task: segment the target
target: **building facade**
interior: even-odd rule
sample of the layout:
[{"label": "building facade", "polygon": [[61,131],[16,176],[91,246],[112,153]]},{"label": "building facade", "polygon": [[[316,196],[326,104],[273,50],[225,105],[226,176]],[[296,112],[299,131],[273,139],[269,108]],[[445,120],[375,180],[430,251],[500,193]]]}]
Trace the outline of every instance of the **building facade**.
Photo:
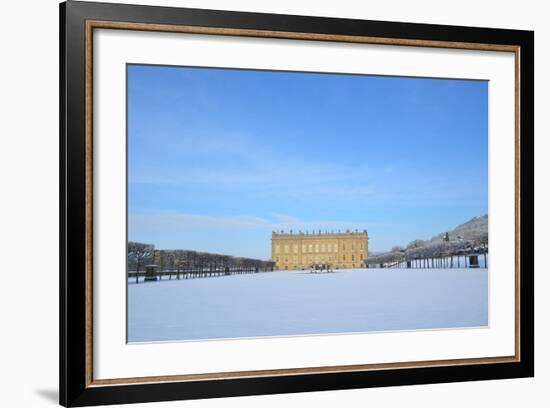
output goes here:
[{"label": "building facade", "polygon": [[276,232],[272,232],[272,260],[277,270],[284,270],[307,269],[315,265],[325,264],[334,269],[350,269],[366,267],[366,263],[368,252],[368,234],[366,230],[360,232],[356,230],[355,232],[321,233],[310,233]]}]

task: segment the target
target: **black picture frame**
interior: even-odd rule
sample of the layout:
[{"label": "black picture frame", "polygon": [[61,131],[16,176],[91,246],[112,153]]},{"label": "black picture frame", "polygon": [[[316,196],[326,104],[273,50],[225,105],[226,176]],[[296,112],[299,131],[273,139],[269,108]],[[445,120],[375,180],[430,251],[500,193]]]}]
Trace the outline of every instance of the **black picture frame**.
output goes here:
[{"label": "black picture frame", "polygon": [[[60,5],[60,277],[60,405],[71,406],[113,404],[328,390],[527,377],[534,377],[534,33],[529,31],[374,21],[161,7],[69,1]],[[87,287],[86,267],[87,259],[87,204],[89,200],[86,188],[86,102],[86,21],[103,21],[205,27],[346,36],[365,36],[376,38],[501,45],[518,47],[521,69],[519,74],[518,129],[521,135],[521,145],[518,149],[516,160],[521,188],[518,192],[521,207],[517,221],[518,244],[522,249],[516,264],[519,268],[518,329],[520,359],[516,361],[487,364],[461,364],[375,370],[264,376],[242,378],[131,384],[103,384],[97,387],[89,381],[87,369],[89,330],[87,326],[87,309],[91,301]]]}]

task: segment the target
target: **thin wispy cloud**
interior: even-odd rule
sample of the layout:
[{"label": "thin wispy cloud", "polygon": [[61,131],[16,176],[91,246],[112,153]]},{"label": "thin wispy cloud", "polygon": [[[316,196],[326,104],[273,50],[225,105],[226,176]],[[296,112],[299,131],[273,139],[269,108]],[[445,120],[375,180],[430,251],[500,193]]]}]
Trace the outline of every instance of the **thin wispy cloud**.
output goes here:
[{"label": "thin wispy cloud", "polygon": [[362,228],[381,224],[367,221],[362,222],[339,220],[303,220],[294,216],[282,214],[273,214],[269,217],[264,218],[250,215],[228,216],[219,216],[165,212],[158,213],[139,213],[129,214],[129,223],[131,223],[133,228],[150,227],[156,227],[160,228],[168,226],[182,228],[182,232],[186,229],[206,229],[227,230],[231,231],[243,229],[249,229],[278,231],[283,230],[288,231],[293,230],[296,234],[300,231],[304,231],[332,230],[330,231]]}]

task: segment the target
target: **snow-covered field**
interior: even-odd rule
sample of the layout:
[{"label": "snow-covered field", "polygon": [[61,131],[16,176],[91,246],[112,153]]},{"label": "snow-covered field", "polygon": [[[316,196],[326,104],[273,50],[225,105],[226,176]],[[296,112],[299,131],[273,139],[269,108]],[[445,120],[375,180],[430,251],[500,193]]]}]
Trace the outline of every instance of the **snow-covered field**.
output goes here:
[{"label": "snow-covered field", "polygon": [[333,273],[311,274],[307,271],[286,271],[186,280],[168,280],[135,284],[131,279],[128,287],[128,341],[135,342],[272,336],[279,336],[395,330],[429,329],[486,326],[488,322],[488,269],[361,269],[357,270],[338,270]]}]

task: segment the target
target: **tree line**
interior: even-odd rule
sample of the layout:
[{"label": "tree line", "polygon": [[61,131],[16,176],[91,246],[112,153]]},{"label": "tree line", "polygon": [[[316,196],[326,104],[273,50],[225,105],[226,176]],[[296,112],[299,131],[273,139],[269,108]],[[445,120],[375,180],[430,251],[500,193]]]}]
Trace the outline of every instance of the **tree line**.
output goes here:
[{"label": "tree line", "polygon": [[237,268],[245,269],[256,268],[259,270],[271,270],[274,266],[274,262],[249,258],[195,251],[178,249],[174,250],[156,249],[154,245],[140,242],[130,241],[127,247],[127,266],[129,271],[142,272],[146,265],[153,264],[157,266],[160,272],[167,271],[203,270],[207,269],[212,270],[236,269]]},{"label": "tree line", "polygon": [[443,238],[433,239],[428,241],[420,240],[411,241],[406,247],[394,246],[390,251],[383,253],[369,256],[367,260],[367,264],[382,264],[421,259],[436,258],[454,255],[478,253],[484,253],[488,252],[488,231],[481,231],[464,240],[461,236],[450,238],[449,233],[444,234]]}]

